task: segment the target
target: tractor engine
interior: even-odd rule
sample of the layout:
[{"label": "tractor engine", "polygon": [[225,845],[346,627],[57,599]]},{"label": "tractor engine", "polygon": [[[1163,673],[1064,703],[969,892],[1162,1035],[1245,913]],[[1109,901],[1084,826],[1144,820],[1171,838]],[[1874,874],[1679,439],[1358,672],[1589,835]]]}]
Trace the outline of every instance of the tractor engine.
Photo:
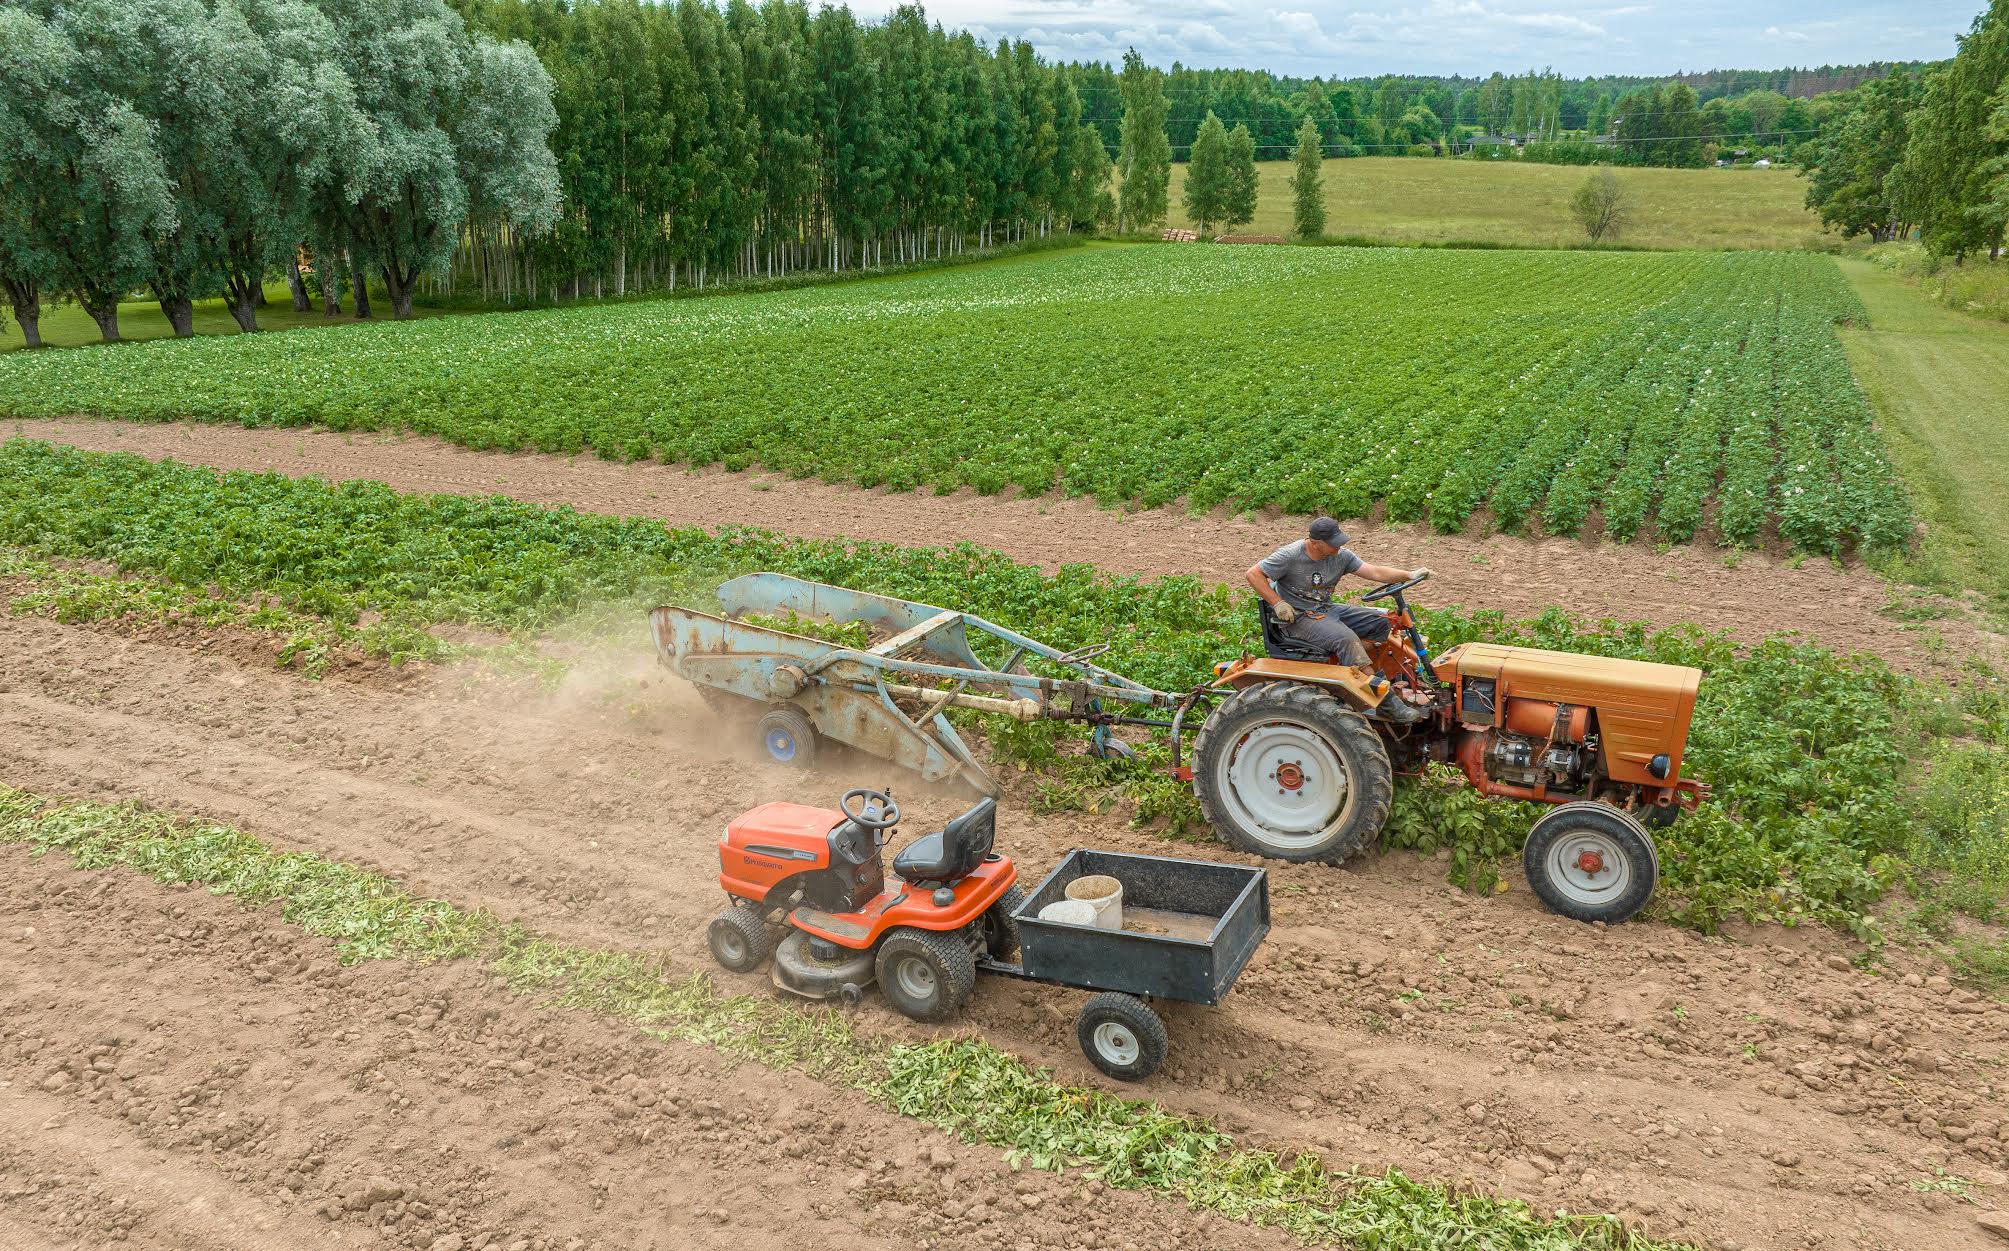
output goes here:
[{"label": "tractor engine", "polygon": [[1496,684],[1488,679],[1469,679],[1462,693],[1475,705],[1470,711],[1485,716],[1483,721],[1467,721],[1468,730],[1476,725],[1489,725],[1483,732],[1471,733],[1459,747],[1460,762],[1470,775],[1475,756],[1481,774],[1495,782],[1526,789],[1573,794],[1583,793],[1600,758],[1592,731],[1588,707],[1521,698],[1508,698],[1495,721]]}]

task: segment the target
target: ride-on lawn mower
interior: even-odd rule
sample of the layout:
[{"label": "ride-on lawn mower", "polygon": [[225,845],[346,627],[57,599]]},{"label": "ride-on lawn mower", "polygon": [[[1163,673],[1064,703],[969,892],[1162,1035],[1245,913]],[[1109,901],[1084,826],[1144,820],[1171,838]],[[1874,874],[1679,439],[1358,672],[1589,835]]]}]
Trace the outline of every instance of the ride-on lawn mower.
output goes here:
[{"label": "ride-on lawn mower", "polygon": [[[1372,589],[1362,602],[1390,604],[1388,637],[1368,646],[1371,668],[1359,671],[1298,647],[1262,613],[1264,654],[1219,663],[1211,680],[1182,693],[1152,690],[1094,663],[1108,644],[1061,651],[969,614],[763,572],[735,579],[720,587],[721,617],[670,606],[654,609],[652,621],[661,662],[699,686],[713,704],[758,712],[763,744],[776,761],[805,765],[823,739],[840,742],[914,769],[931,780],[959,779],[993,796],[998,789],[944,715],[950,708],[989,712],[1024,721],[1068,720],[1093,726],[1092,752],[1128,754],[1115,732],[1126,725],[1166,729],[1172,772],[1193,784],[1201,809],[1220,837],[1241,851],[1290,861],[1340,863],[1373,843],[1388,817],[1396,773],[1420,774],[1430,762],[1453,763],[1482,795],[1556,806],[1536,822],[1522,858],[1531,889],[1551,910],[1580,920],[1623,921],[1646,905],[1658,877],[1651,831],[1707,798],[1707,787],[1680,774],[1701,675],[1693,668],[1482,643],[1463,644],[1433,659],[1404,598],[1419,580]],[[863,623],[877,641],[859,649],[740,620],[747,613]],[[1391,688],[1413,715],[1399,720],[1379,711]],[[1198,727],[1188,764],[1183,735]],[[1125,704],[1156,716],[1117,711]]]},{"label": "ride-on lawn mower", "polygon": [[[1074,850],[1026,897],[1017,885],[1013,862],[993,851],[996,800],[987,798],[943,827],[908,844],[893,859],[895,882],[885,882],[880,853],[902,814],[887,792],[858,789],[845,792],[838,810],[769,802],[729,822],[720,843],[721,885],[732,904],[709,923],[708,944],[718,963],[735,972],[753,972],[772,954],[774,984],[801,997],[857,1002],[875,980],[894,1009],[914,1019],[937,1023],[955,1014],[970,998],[978,972],[1097,991],[1077,1015],[1076,1036],[1089,1061],[1110,1077],[1137,1081],[1155,1072],[1167,1053],[1167,1030],[1148,999],[1216,1004],[1226,994],[1270,928],[1265,871],[1175,858]],[[1048,914],[1048,906],[1074,899],[1069,887],[1090,885],[1102,893],[1103,907],[1068,903],[1096,915],[1095,923]]]}]

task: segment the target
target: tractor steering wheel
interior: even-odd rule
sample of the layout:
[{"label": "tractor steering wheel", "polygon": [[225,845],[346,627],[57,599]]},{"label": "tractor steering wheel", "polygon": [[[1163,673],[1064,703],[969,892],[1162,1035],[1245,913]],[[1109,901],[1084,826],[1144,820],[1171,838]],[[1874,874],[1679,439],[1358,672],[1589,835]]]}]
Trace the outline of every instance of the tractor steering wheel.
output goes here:
[{"label": "tractor steering wheel", "polygon": [[[875,832],[887,830],[897,825],[901,818],[900,808],[890,795],[878,790],[866,788],[855,788],[844,793],[839,805],[844,815],[861,828]],[[853,799],[861,801],[857,809],[853,807]]]},{"label": "tractor steering wheel", "polygon": [[1397,596],[1427,580],[1431,575],[1427,572],[1403,582],[1384,584],[1372,590],[1361,598],[1361,602],[1366,603]]}]

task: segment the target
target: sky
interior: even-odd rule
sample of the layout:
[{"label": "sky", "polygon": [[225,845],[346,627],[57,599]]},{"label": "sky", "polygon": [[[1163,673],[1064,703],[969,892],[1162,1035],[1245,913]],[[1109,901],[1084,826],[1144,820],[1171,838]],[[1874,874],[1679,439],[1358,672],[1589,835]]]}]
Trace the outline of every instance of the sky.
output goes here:
[{"label": "sky", "polygon": [[[1987,0],[1417,0],[1107,0],[936,0],[925,7],[932,20],[992,42],[1001,37],[1026,38],[1047,59],[1117,61],[1133,45],[1154,65],[1257,68],[1298,76],[1351,77],[1386,73],[1479,75],[1551,67],[1572,78],[1599,74],[1660,75],[1717,68],[1768,68],[1948,57]],[[895,0],[849,0],[860,17],[877,17],[895,6]]]}]

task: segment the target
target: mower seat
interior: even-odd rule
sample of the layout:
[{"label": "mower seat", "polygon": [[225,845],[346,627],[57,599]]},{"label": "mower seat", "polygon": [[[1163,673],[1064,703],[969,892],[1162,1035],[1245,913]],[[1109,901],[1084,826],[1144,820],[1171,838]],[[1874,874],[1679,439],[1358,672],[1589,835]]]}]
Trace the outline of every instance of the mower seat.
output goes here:
[{"label": "mower seat", "polygon": [[1335,660],[1330,654],[1295,640],[1285,633],[1267,601],[1257,599],[1263,644],[1266,655],[1274,659],[1331,663]]},{"label": "mower seat", "polygon": [[986,797],[961,815],[948,822],[942,831],[925,835],[908,844],[894,857],[893,870],[899,878],[912,884],[928,883],[953,884],[972,873],[992,850],[995,829],[996,801]]}]

